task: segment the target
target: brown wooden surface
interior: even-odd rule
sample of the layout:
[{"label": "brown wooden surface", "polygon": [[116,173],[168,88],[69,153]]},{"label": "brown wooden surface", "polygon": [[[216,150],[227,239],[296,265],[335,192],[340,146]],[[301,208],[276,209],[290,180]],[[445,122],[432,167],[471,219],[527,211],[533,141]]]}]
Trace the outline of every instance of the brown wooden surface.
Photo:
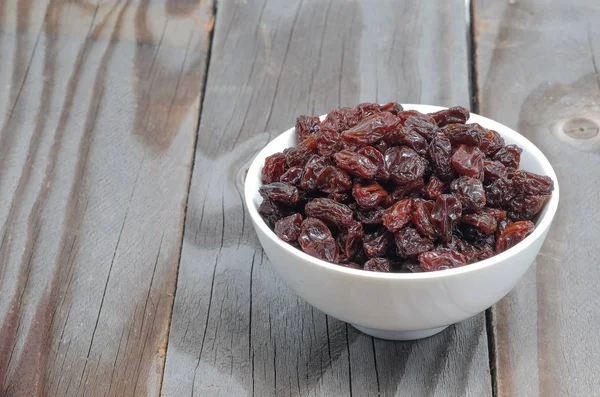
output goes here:
[{"label": "brown wooden surface", "polygon": [[376,3],[352,1],[226,1],[218,2],[215,31],[187,213],[184,240],[163,385],[164,396],[279,396],[296,395],[332,396],[453,395],[492,396],[484,315],[461,323],[432,338],[412,343],[394,343],[370,338],[351,327],[308,306],[283,284],[262,251],[243,207],[242,192],[244,171],[255,154],[272,138],[292,125],[297,114],[322,114],[335,107],[353,105],[360,102],[398,100],[403,102],[469,105],[469,85],[464,2],[381,1]]},{"label": "brown wooden surface", "polygon": [[532,0],[505,1],[477,0],[474,4],[474,13],[480,112],[514,128],[529,138],[546,154],[556,171],[560,185],[561,202],[551,230],[534,266],[515,290],[493,308],[493,336],[498,396],[598,396],[600,358],[600,342],[597,331],[600,326],[600,293],[597,285],[600,278],[600,215],[596,200],[600,186],[600,137],[597,132],[600,121],[600,8],[599,2],[586,0],[541,2]]},{"label": "brown wooden surface", "polygon": [[192,159],[212,13],[211,2],[165,4],[147,0],[73,1],[1,0],[0,7],[0,396],[70,396],[157,395],[160,390]]}]

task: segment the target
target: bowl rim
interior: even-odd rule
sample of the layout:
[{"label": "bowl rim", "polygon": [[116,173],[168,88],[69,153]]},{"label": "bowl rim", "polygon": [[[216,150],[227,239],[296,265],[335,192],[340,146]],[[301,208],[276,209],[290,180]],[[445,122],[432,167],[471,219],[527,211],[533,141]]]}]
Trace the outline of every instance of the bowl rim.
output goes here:
[{"label": "bowl rim", "polygon": [[[495,130],[503,137],[508,136],[525,151],[529,152],[540,164],[545,172],[554,182],[554,190],[533,232],[522,241],[509,249],[490,258],[457,268],[429,272],[411,273],[395,273],[373,272],[350,268],[331,263],[312,256],[279,239],[263,220],[254,204],[253,199],[260,185],[256,186],[250,178],[260,178],[264,158],[276,152],[270,148],[273,142],[294,131],[295,127],[288,129],[267,143],[263,149],[253,158],[244,181],[244,197],[247,208],[254,224],[271,240],[287,253],[296,256],[317,266],[342,274],[389,280],[433,279],[450,277],[472,272],[491,267],[517,256],[527,249],[531,244],[542,236],[549,228],[558,208],[559,198],[559,183],[555,172],[549,161],[539,148],[521,134],[498,122],[471,112],[468,122],[480,124],[489,129]],[[405,110],[421,110],[428,113],[446,109],[446,107],[422,104],[403,104],[402,105]],[[321,118],[327,116],[322,114]]]}]

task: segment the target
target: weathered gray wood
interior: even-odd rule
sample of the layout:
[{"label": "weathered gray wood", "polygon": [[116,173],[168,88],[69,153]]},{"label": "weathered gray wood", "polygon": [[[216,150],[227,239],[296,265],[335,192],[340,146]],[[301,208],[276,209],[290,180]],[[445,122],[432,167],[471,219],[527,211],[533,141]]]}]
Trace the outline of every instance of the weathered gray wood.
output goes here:
[{"label": "weathered gray wood", "polygon": [[560,184],[561,202],[551,230],[536,263],[513,293],[493,308],[493,334],[498,396],[598,396],[598,377],[600,340],[596,334],[600,324],[598,282],[600,278],[599,256],[600,215],[596,200],[600,186],[599,172],[600,164],[600,79],[598,67],[600,60],[600,9],[596,1],[566,1],[540,2],[529,0],[502,2],[490,0],[476,0],[474,5],[480,109],[482,113],[514,128],[532,140],[547,156],[556,170]]},{"label": "weathered gray wood", "polygon": [[469,91],[464,2],[381,1],[377,2],[340,1],[219,1],[212,53],[198,139],[163,387],[165,396],[365,395],[492,395],[483,314],[429,339],[412,343],[391,343],[367,337],[346,324],[322,314],[297,298],[279,279],[264,256],[243,208],[242,193],[244,172],[255,153],[280,132],[290,127],[298,114],[320,114],[340,105],[354,105],[363,101],[397,101],[449,105],[469,105]]},{"label": "weathered gray wood", "polygon": [[66,1],[0,0],[0,263],[0,396],[49,396],[158,395],[176,278],[202,82],[205,68],[212,4],[187,2],[185,7],[141,0],[109,1]]}]

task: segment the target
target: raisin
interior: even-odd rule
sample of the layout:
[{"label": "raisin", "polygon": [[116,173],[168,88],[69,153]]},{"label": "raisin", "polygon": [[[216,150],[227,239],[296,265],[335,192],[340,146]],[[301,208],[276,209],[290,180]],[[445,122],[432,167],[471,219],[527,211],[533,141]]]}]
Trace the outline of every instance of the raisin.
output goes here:
[{"label": "raisin", "polygon": [[510,167],[516,169],[519,167],[520,160],[520,156],[522,152],[521,148],[515,145],[506,145],[497,151],[494,155],[494,160],[498,161],[507,167]]},{"label": "raisin", "polygon": [[446,109],[433,113],[429,114],[436,122],[439,127],[442,127],[448,124],[465,124],[469,118],[470,114],[469,110],[463,107],[454,107]]},{"label": "raisin", "polygon": [[318,181],[319,177],[323,172],[329,165],[326,159],[317,155],[314,155],[309,159],[304,168],[303,175],[301,181],[301,187],[306,190],[316,190],[318,186]]},{"label": "raisin", "polygon": [[500,178],[484,188],[485,192],[486,199],[487,205],[494,207],[502,207],[508,204],[515,195],[516,194],[513,187],[512,181],[506,178]]},{"label": "raisin", "polygon": [[395,232],[403,227],[410,221],[412,206],[412,199],[405,199],[400,201],[399,201],[393,205],[384,212],[382,216],[382,221],[385,227],[391,232]]},{"label": "raisin", "polygon": [[399,125],[396,129],[392,131],[384,137],[385,142],[391,145],[403,145],[407,146],[417,152],[420,156],[425,156],[427,152],[428,144],[425,138],[415,131],[406,129]]},{"label": "raisin", "polygon": [[527,220],[531,219],[542,210],[545,204],[548,200],[550,196],[548,195],[518,195],[510,201],[508,215],[512,220]]},{"label": "raisin", "polygon": [[506,178],[507,174],[506,167],[502,163],[495,161],[488,160],[484,160],[483,164],[484,178],[484,182],[492,182],[501,178]]},{"label": "raisin", "polygon": [[388,195],[389,204],[395,203],[397,201],[409,197],[416,196],[420,196],[424,187],[424,182],[423,178],[418,178],[413,181],[403,185],[397,186],[389,196]]},{"label": "raisin", "polygon": [[395,115],[396,115],[402,111],[403,111],[403,109],[402,105],[396,102],[389,102],[381,106],[380,111],[383,112],[389,112]]},{"label": "raisin", "polygon": [[465,144],[471,146],[479,146],[481,143],[483,128],[477,124],[448,124],[440,130],[450,141],[454,145]]},{"label": "raisin", "polygon": [[459,199],[455,196],[451,194],[444,194],[439,196],[436,201],[431,212],[431,220],[443,242],[449,242],[452,238],[452,232],[454,224],[462,214],[462,205]]},{"label": "raisin", "polygon": [[363,269],[366,270],[376,272],[390,272],[392,267],[390,260],[385,258],[372,258],[365,262]]},{"label": "raisin", "polygon": [[535,226],[531,221],[526,220],[522,221],[515,222],[505,228],[496,241],[496,252],[499,253],[504,251],[514,246],[523,240],[534,230]]},{"label": "raisin", "polygon": [[274,182],[269,184],[264,185],[259,188],[259,192],[262,197],[270,199],[270,200],[291,206],[298,203],[299,197],[298,189],[292,185],[280,182]]},{"label": "raisin", "polygon": [[297,240],[300,234],[302,221],[303,221],[302,215],[298,213],[291,215],[286,217],[279,220],[275,223],[274,231],[277,236],[284,241],[288,242],[293,242]]},{"label": "raisin", "polygon": [[364,224],[368,225],[381,224],[382,222],[382,216],[385,211],[385,208],[380,207],[370,210],[359,210],[355,211],[355,215],[357,220]]},{"label": "raisin", "polygon": [[432,240],[422,236],[413,228],[407,227],[396,232],[394,235],[396,245],[399,257],[406,257],[415,256],[419,254],[433,249],[434,247]]},{"label": "raisin", "polygon": [[363,117],[363,113],[360,109],[356,108],[344,107],[346,108],[336,109],[330,112],[326,117],[320,124],[320,129],[332,129],[340,133],[346,130],[355,126],[360,122]]},{"label": "raisin", "polygon": [[[427,115],[416,112],[418,114],[412,114],[414,113],[406,114],[411,111],[400,112],[399,116],[402,124],[406,130],[416,132],[428,141],[430,141],[436,136],[440,133],[440,129],[437,125],[434,119]],[[404,116],[409,116],[405,118]],[[405,113],[404,115],[401,113]]]},{"label": "raisin", "polygon": [[548,177],[525,171],[518,171],[512,174],[511,180],[515,190],[518,194],[535,195],[549,195],[554,189],[554,183],[552,179]]},{"label": "raisin", "polygon": [[380,111],[381,107],[379,104],[375,103],[362,103],[358,105],[357,104],[356,108],[361,110],[363,117],[367,117],[373,114],[382,112]]},{"label": "raisin", "polygon": [[485,130],[481,138],[481,142],[479,146],[480,150],[482,150],[487,156],[496,152],[505,145],[505,141],[499,133],[493,130]]},{"label": "raisin", "polygon": [[483,160],[485,156],[477,147],[462,145],[461,144],[452,157],[452,165],[456,171],[460,174],[475,178],[483,171]]},{"label": "raisin", "polygon": [[347,230],[340,233],[337,238],[336,241],[338,245],[338,250],[340,254],[340,260],[347,261],[353,259],[361,245],[364,234],[362,224],[353,220],[350,224]]},{"label": "raisin", "polygon": [[371,115],[364,119],[357,125],[343,132],[341,136],[344,141],[364,146],[373,144],[381,139],[395,129],[399,123],[399,118],[390,113],[386,112]]},{"label": "raisin", "polygon": [[419,273],[424,271],[417,262],[416,264],[414,260],[415,259],[410,259],[408,260],[407,260],[401,265],[400,270],[401,273]]},{"label": "raisin", "polygon": [[497,222],[493,215],[486,213],[480,213],[478,214],[466,214],[462,215],[459,221],[463,223],[469,224],[477,228],[486,234],[493,234],[497,228]]},{"label": "raisin", "polygon": [[434,174],[430,179],[425,189],[425,193],[427,197],[434,200],[446,191],[447,189],[446,185],[438,178]]},{"label": "raisin", "polygon": [[327,197],[330,199],[340,203],[345,203],[349,201],[351,196],[348,192],[335,192],[333,193],[329,193]]},{"label": "raisin", "polygon": [[374,178],[378,171],[378,165],[372,161],[369,157],[359,153],[352,152],[348,150],[344,150],[336,153],[335,152],[334,159],[337,165],[352,175],[361,178],[370,179]]},{"label": "raisin", "polygon": [[322,156],[327,157],[331,157],[336,153],[344,148],[343,144],[340,139],[340,134],[336,131],[331,129],[325,128],[320,131],[316,136],[317,148],[318,153]]},{"label": "raisin", "polygon": [[311,135],[316,133],[320,131],[319,125],[320,121],[319,117],[315,116],[299,116],[296,120],[295,132],[298,141],[301,141],[307,138]]},{"label": "raisin", "polygon": [[390,177],[385,173],[385,162],[384,155],[380,151],[375,148],[371,146],[365,146],[358,150],[357,153],[364,156],[370,160],[374,164],[377,166],[377,172],[374,179],[386,180]]},{"label": "raisin", "polygon": [[258,209],[258,211],[261,216],[270,227],[273,228],[278,220],[282,218],[285,215],[283,210],[277,205],[270,200],[266,199],[263,200]]},{"label": "raisin", "polygon": [[431,217],[431,212],[434,206],[434,203],[424,200],[419,199],[415,199],[413,202],[413,208],[411,216],[412,223],[414,224],[417,230],[421,235],[426,237],[430,239],[435,239],[436,235],[436,230],[433,224]]},{"label": "raisin", "polygon": [[385,152],[385,168],[389,176],[390,180],[398,184],[406,184],[415,180],[423,176],[425,169],[425,164],[422,158],[413,150],[404,146],[399,147],[392,147]]},{"label": "raisin", "polygon": [[337,262],[338,258],[338,250],[335,239],[332,236],[331,232],[325,223],[318,219],[314,218],[307,218],[302,222],[300,235],[298,238],[298,242],[304,252],[314,257],[331,262]]},{"label": "raisin", "polygon": [[497,208],[487,207],[481,212],[483,213],[491,215],[498,222],[499,222],[503,220],[507,217],[507,213],[505,210],[499,209]]},{"label": "raisin", "polygon": [[286,162],[283,153],[276,153],[267,157],[265,160],[264,166],[261,172],[262,182],[265,183],[270,183],[278,181],[285,171]]},{"label": "raisin", "polygon": [[308,217],[317,218],[335,225],[339,227],[347,227],[353,223],[353,211],[347,206],[327,198],[316,198],[305,205],[305,212]]},{"label": "raisin", "polygon": [[457,238],[453,241],[456,248],[466,259],[467,264],[473,263],[478,261],[481,252],[478,248],[471,244],[459,238]]},{"label": "raisin", "polygon": [[379,184],[375,182],[373,183],[363,185],[362,183],[356,182],[353,187],[352,194],[356,201],[359,206],[363,208],[373,208],[378,206],[385,201],[388,196],[388,192]]},{"label": "raisin", "polygon": [[315,153],[313,150],[305,146],[299,145],[294,147],[288,148],[283,151],[286,160],[286,164],[290,167],[299,166],[304,166],[312,158]]},{"label": "raisin", "polygon": [[451,162],[452,156],[452,147],[448,138],[442,135],[439,135],[433,138],[429,146],[429,157],[434,170],[439,178],[444,181],[452,180],[454,173]]},{"label": "raisin", "polygon": [[498,222],[498,226],[495,235],[495,236],[497,240],[507,227],[514,223],[511,219],[507,218]]},{"label": "raisin", "polygon": [[463,266],[467,264],[467,260],[465,256],[457,251],[445,249],[439,249],[431,251],[425,252],[419,255],[418,259],[421,267],[426,271],[435,271],[455,268]]},{"label": "raisin", "polygon": [[388,233],[384,230],[380,230],[375,233],[365,235],[363,241],[363,249],[365,253],[368,257],[382,257],[386,255],[389,247],[390,238]]},{"label": "raisin", "polygon": [[303,167],[299,166],[295,166],[290,168],[282,174],[279,180],[280,182],[287,183],[293,185],[299,185],[301,181],[304,169]]},{"label": "raisin", "polygon": [[465,209],[476,212],[484,208],[486,204],[486,197],[483,185],[480,180],[466,176],[463,176],[451,182],[450,189],[456,195],[463,205]]},{"label": "raisin", "polygon": [[352,182],[350,176],[345,172],[339,168],[333,166],[329,166],[324,169],[317,179],[317,185],[319,190],[326,193],[339,193],[347,191],[352,188]]}]

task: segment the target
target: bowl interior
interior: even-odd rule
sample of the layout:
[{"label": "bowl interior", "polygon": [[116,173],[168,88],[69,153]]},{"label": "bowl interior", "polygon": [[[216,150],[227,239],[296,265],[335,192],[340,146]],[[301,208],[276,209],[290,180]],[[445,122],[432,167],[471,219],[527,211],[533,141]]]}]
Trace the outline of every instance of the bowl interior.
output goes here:
[{"label": "bowl interior", "polygon": [[[296,144],[294,126],[271,141],[256,157],[249,168],[245,182],[245,199],[250,215],[257,226],[291,255],[301,256],[303,259],[339,272],[358,274],[365,277],[386,278],[421,278],[444,277],[465,272],[473,271],[486,266],[491,266],[512,256],[517,255],[531,242],[540,237],[549,227],[557,209],[559,197],[559,188],[556,174],[546,157],[536,146],[523,136],[511,129],[499,123],[484,117],[471,113],[468,123],[478,123],[484,127],[499,132],[507,144],[516,144],[523,149],[521,156],[520,169],[548,176],[554,181],[555,189],[550,199],[542,211],[535,219],[536,227],[533,233],[520,243],[508,250],[491,258],[462,267],[433,272],[415,273],[385,273],[371,272],[343,267],[313,257],[280,240],[262,219],[257,209],[263,199],[258,192],[258,188],[262,185],[261,172],[265,158],[274,153],[279,152]],[[425,113],[435,112],[446,108],[436,106],[409,104],[401,104],[407,110],[415,110]]]}]

